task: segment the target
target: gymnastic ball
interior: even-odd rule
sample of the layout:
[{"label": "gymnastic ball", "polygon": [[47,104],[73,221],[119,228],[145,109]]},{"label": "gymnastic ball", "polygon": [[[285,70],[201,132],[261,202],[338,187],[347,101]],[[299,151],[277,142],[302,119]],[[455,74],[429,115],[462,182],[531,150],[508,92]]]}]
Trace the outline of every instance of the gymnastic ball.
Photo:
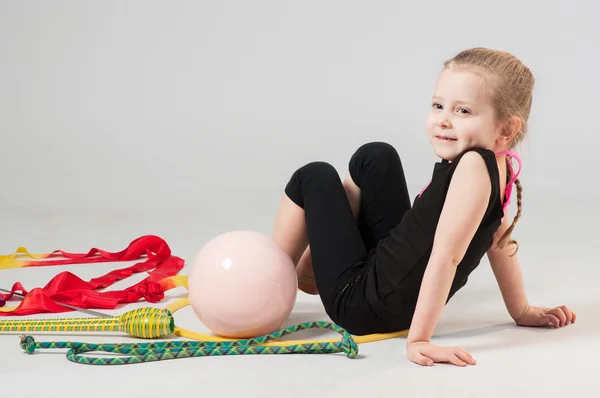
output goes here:
[{"label": "gymnastic ball", "polygon": [[231,231],[217,236],[203,246],[192,262],[188,278],[188,288],[190,303],[196,315],[208,329],[220,336],[231,338],[252,338],[279,330],[291,312],[296,300],[298,286],[296,270],[292,260],[273,240],[262,234],[251,231]]}]

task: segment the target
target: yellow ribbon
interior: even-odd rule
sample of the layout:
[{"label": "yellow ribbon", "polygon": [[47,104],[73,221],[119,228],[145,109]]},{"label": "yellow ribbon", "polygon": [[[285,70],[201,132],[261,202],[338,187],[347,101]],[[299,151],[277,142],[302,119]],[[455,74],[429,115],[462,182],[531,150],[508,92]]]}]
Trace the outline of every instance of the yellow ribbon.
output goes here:
[{"label": "yellow ribbon", "polygon": [[[21,260],[17,259],[17,257],[25,256],[29,257],[33,259],[41,259],[45,258],[48,254],[33,254],[29,252],[27,248],[20,246],[13,254],[7,255],[0,255],[0,269],[6,269],[19,268],[23,267],[25,263]],[[15,310],[17,306],[11,307],[0,307],[0,312],[9,312]]]},{"label": "yellow ribbon", "polygon": [[31,254],[26,248],[21,246],[12,254],[8,255],[0,255],[0,269],[21,268],[26,264],[21,260],[17,259],[17,257],[27,256],[33,259],[42,259],[48,256],[48,254]]}]

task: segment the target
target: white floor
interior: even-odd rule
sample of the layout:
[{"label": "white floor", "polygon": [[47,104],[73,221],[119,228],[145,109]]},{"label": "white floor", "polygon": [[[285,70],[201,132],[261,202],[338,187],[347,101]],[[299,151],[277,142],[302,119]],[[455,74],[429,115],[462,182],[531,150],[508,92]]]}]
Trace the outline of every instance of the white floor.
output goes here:
[{"label": "white floor", "polygon": [[[546,306],[568,304],[578,315],[577,324],[558,330],[515,328],[505,310],[487,262],[482,263],[469,284],[448,305],[434,337],[434,342],[445,345],[460,345],[471,351],[479,362],[476,366],[463,368],[441,365],[423,369],[406,360],[403,338],[361,345],[358,359],[349,360],[341,354],[319,355],[241,356],[184,359],[144,364],[109,367],[87,366],[69,362],[62,351],[25,355],[19,348],[18,333],[0,335],[0,392],[7,397],[106,397],[159,397],[168,395],[182,397],[294,397],[299,396],[372,397],[534,397],[555,396],[598,397],[597,380],[600,374],[596,363],[600,352],[600,291],[597,287],[600,277],[596,249],[598,212],[592,202],[559,216],[554,205],[527,211],[517,231],[521,246],[520,253],[531,303]],[[94,246],[109,250],[120,250],[133,239],[144,234],[158,234],[167,240],[176,255],[189,259],[219,227],[174,218],[112,219],[28,217],[14,213],[4,217],[0,237],[0,253],[7,254],[23,244],[36,253],[51,250],[85,251]],[[17,280],[29,287],[42,286],[57,272],[69,269],[85,279],[115,268],[116,264],[102,264],[0,271],[0,287],[7,289]],[[327,320],[317,297],[300,294],[295,309],[287,324],[311,320]],[[93,342],[118,342],[131,340],[120,335],[84,334],[33,334],[37,340],[65,340]],[[189,307],[176,314],[177,324],[198,331],[205,331]],[[338,337],[335,333],[307,331],[289,337],[295,339]],[[175,290],[161,306],[176,299],[183,290]],[[115,286],[125,286],[140,278],[135,277]],[[266,219],[260,228],[269,228]],[[79,316],[72,312],[61,316]]]}]

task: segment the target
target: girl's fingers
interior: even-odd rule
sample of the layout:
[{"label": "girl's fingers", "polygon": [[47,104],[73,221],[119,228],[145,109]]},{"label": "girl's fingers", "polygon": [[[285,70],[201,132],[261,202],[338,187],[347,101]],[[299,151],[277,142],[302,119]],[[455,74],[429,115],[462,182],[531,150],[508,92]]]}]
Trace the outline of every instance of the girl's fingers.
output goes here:
[{"label": "girl's fingers", "polygon": [[555,308],[551,310],[550,309],[550,313],[554,315],[558,318],[560,322],[559,322],[558,326],[561,327],[565,325],[567,321],[567,317],[566,315],[560,307],[559,308]]},{"label": "girl's fingers", "polygon": [[566,320],[565,324],[568,324],[573,322],[573,312],[565,305],[560,307],[565,314],[566,318]]},{"label": "girl's fingers", "polygon": [[416,363],[423,366],[432,366],[434,362],[433,361],[433,360],[423,355],[419,352],[415,352],[415,358],[414,356],[413,361]]},{"label": "girl's fingers", "polygon": [[474,365],[476,364],[476,362],[472,356],[466,351],[462,349],[457,349],[454,353],[456,357],[463,361],[463,362],[467,364]]},{"label": "girl's fingers", "polygon": [[552,314],[546,314],[546,315],[542,317],[544,325],[550,323],[555,327],[559,327],[560,323],[560,322],[559,318]]},{"label": "girl's fingers", "polygon": [[[461,359],[456,355],[451,352],[449,352],[448,359],[449,362],[457,366],[459,366],[463,367],[467,365],[467,363]],[[465,355],[461,353],[462,357],[463,356]]]}]

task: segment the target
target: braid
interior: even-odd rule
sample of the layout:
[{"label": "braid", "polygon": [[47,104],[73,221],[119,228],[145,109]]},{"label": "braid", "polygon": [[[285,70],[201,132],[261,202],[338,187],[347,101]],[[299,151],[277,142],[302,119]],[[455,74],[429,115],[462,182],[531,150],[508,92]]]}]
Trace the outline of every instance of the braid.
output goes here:
[{"label": "braid", "polygon": [[[520,218],[522,213],[522,185],[519,179],[515,179],[515,183],[517,190],[517,213],[514,218],[512,223],[499,240],[497,246],[502,249],[508,244],[514,244],[516,247],[515,251],[510,255],[511,257],[515,255],[519,249],[519,245],[516,240],[512,239],[511,235],[513,231],[516,224]],[[506,162],[507,166],[510,161],[507,156]]]}]

